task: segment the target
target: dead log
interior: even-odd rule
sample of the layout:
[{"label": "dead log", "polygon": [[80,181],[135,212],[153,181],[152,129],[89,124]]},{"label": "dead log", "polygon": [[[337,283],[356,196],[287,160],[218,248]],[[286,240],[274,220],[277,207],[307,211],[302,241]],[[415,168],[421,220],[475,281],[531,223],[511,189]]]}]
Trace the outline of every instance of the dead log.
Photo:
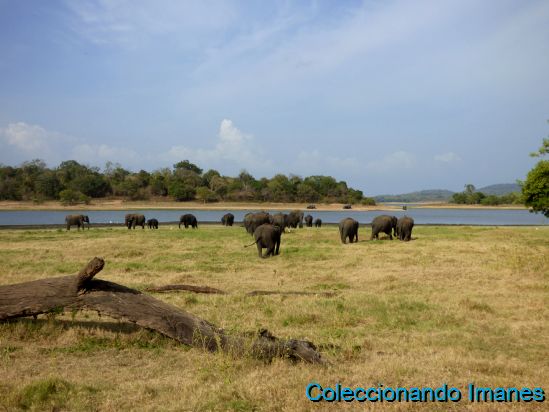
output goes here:
[{"label": "dead log", "polygon": [[200,286],[181,284],[169,284],[167,285],[147,288],[146,291],[151,292],[159,292],[178,291],[182,290],[183,291],[188,291],[196,293],[213,294],[226,294],[226,292],[219,289],[214,288],[207,286]]},{"label": "dead log", "polygon": [[21,317],[32,316],[45,313],[80,310],[92,310],[116,319],[126,320],[146,328],[159,332],[184,344],[202,348],[212,351],[221,351],[238,356],[251,356],[259,359],[270,360],[276,357],[280,357],[312,363],[325,363],[313,343],[307,341],[291,339],[287,340],[277,338],[264,329],[259,335],[250,339],[240,336],[229,335],[212,324],[187,312],[133,289],[111,282],[92,278],[105,266],[103,259],[95,258],[76,275],[44,279],[11,285],[0,286],[0,321]]},{"label": "dead log", "polygon": [[299,296],[304,295],[315,295],[319,296],[332,297],[337,294],[334,292],[314,292],[292,291],[269,291],[255,290],[250,292],[245,295],[247,296],[270,295],[295,295]]}]

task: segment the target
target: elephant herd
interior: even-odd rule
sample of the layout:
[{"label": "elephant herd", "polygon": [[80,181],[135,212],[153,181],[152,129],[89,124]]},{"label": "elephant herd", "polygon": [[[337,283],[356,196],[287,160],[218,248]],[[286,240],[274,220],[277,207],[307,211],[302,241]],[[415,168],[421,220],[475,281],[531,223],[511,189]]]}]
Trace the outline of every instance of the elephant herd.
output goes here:
[{"label": "elephant herd", "polygon": [[[414,225],[414,220],[407,215],[397,219],[397,216],[381,215],[374,218],[371,224],[372,231],[370,240],[379,239],[379,233],[386,233],[391,241],[393,238],[393,233],[399,240],[406,241],[410,241],[413,227]],[[358,231],[359,223],[355,220],[351,218],[345,218],[339,222],[339,230],[342,243],[346,243],[348,238],[349,243],[358,242]]]},{"label": "elephant herd", "polygon": [[[263,258],[279,254],[282,233],[289,229],[302,228],[304,223],[307,228],[314,226],[318,228],[322,227],[322,220],[318,218],[314,220],[310,214],[304,216],[303,211],[295,210],[288,213],[282,213],[270,214],[266,212],[248,213],[244,216],[243,226],[247,232],[254,237],[255,241],[246,247],[256,244],[259,257]],[[385,233],[392,241],[393,235],[403,241],[411,241],[411,235],[414,224],[412,217],[404,216],[398,219],[394,216],[381,215],[374,218],[371,224],[372,231],[370,240],[379,239],[379,233]],[[358,242],[358,236],[359,222],[349,217],[341,220],[338,225],[341,243],[351,243]],[[130,229],[140,226],[144,229],[146,224],[151,229],[158,229],[158,220],[153,218],[146,220],[144,214],[125,214],[125,226]],[[67,230],[76,225],[78,230],[85,227],[85,223],[90,224],[89,217],[85,215],[67,215],[65,219]],[[196,217],[191,214],[185,214],[180,217],[178,228],[183,224],[185,228],[198,229],[198,223]],[[227,213],[220,219],[223,226],[233,226],[235,216],[231,213]],[[266,254],[262,254],[262,249],[267,249]]]}]

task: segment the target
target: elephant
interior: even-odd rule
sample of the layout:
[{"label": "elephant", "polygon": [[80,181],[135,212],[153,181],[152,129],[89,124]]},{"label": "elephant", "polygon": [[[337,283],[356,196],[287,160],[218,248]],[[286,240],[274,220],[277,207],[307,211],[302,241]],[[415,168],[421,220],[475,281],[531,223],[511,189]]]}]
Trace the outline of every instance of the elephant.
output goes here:
[{"label": "elephant", "polygon": [[144,229],[146,221],[145,216],[141,214],[126,214],[125,217],[125,224],[129,229],[133,228],[134,230],[136,226],[141,226],[143,230]]},{"label": "elephant", "polygon": [[234,216],[232,213],[228,213],[224,215],[223,215],[221,219],[221,223],[225,226],[232,226],[234,222]]},{"label": "elephant", "polygon": [[296,227],[302,228],[303,226],[303,222],[304,214],[303,212],[298,210],[294,210],[288,214],[287,226],[291,228],[298,228]]},{"label": "elephant", "polygon": [[258,213],[251,213],[246,215],[244,221],[244,226],[249,234],[253,235],[257,227],[263,224],[270,223],[271,221],[271,216],[266,212],[260,212]]},{"label": "elephant", "polygon": [[379,233],[383,232],[387,234],[391,240],[393,239],[392,232],[393,230],[396,237],[396,232],[397,218],[394,216],[385,215],[381,215],[374,218],[371,224],[372,228],[372,232],[371,239],[379,239]]},{"label": "elephant", "polygon": [[305,216],[304,219],[306,227],[312,227],[313,223],[313,217],[309,214]]},{"label": "elephant", "polygon": [[350,204],[345,204],[343,207],[343,209],[352,209],[352,205]]},{"label": "elephant", "polygon": [[198,228],[198,225],[197,220],[195,216],[191,214],[185,214],[180,217],[179,226],[177,227],[181,228],[181,224],[183,224],[186,229],[190,226],[194,229]]},{"label": "elephant", "polygon": [[278,213],[276,214],[271,216],[270,223],[276,226],[280,227],[282,233],[284,232],[287,225],[287,222],[288,214]]},{"label": "elephant", "polygon": [[76,225],[77,226],[77,230],[80,230],[81,225],[83,230],[84,230],[85,226],[85,223],[88,223],[88,231],[90,226],[89,217],[86,215],[67,215],[65,218],[66,225],[68,231],[72,225]]},{"label": "elephant", "polygon": [[320,218],[316,218],[318,219],[315,219],[314,224],[315,227],[320,228],[322,225],[322,220]]},{"label": "elephant", "polygon": [[404,217],[399,218],[397,222],[395,235],[402,241],[411,241],[411,235],[414,224],[413,218],[406,216],[402,216]]},{"label": "elephant", "polygon": [[150,219],[148,219],[146,223],[150,230],[151,229],[158,229],[158,220],[154,218]]},{"label": "elephant", "polygon": [[[259,226],[255,229],[254,234],[255,242],[247,246],[257,245],[258,253],[259,257],[264,258],[271,256],[278,255],[281,241],[281,229],[279,226],[266,223]],[[262,249],[264,248],[268,249],[265,255],[262,254]]]},{"label": "elephant", "polygon": [[316,205],[313,204],[309,204],[307,207],[307,209],[316,209]]},{"label": "elephant", "polygon": [[358,242],[358,233],[359,223],[355,219],[349,218],[343,218],[339,223],[339,230],[341,241],[344,245],[349,238],[349,243]]}]

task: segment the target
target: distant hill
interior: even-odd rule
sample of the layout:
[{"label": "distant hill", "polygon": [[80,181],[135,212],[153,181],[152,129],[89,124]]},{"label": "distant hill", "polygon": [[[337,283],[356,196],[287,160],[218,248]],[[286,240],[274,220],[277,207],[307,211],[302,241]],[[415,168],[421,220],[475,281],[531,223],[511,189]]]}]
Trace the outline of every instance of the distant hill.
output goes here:
[{"label": "distant hill", "polygon": [[495,195],[499,196],[515,192],[520,192],[521,188],[518,184],[514,183],[506,183],[504,184],[495,184],[476,189],[477,192],[481,192],[487,195]]},{"label": "distant hill", "polygon": [[[414,202],[443,201],[448,201],[455,192],[442,189],[436,189],[432,190],[423,190],[409,193],[392,195],[382,195],[374,196],[375,202]],[[489,185],[481,188],[477,188],[476,191],[484,193],[486,195],[494,195],[501,196],[509,193],[520,192],[521,188],[518,184],[512,183],[506,183],[504,184],[499,184]]]},{"label": "distant hill", "polygon": [[425,190],[408,193],[404,194],[392,195],[383,195],[375,196],[374,199],[378,202],[413,202],[436,201],[448,201],[454,192],[448,190],[438,189],[432,190]]}]

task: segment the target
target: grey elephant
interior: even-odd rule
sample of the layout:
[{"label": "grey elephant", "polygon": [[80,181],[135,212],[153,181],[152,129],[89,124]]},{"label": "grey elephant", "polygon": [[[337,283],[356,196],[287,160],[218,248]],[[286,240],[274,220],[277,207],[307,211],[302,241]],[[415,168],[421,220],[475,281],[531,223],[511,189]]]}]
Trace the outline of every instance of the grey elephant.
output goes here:
[{"label": "grey elephant", "polygon": [[359,222],[352,218],[343,218],[339,223],[339,230],[341,242],[345,244],[349,238],[349,243],[358,242],[358,236]]},{"label": "grey elephant", "polygon": [[276,226],[280,227],[282,233],[284,232],[287,225],[287,221],[288,215],[283,213],[278,213],[271,216],[270,223]]},{"label": "grey elephant", "polygon": [[320,228],[322,225],[322,220],[319,218],[317,218],[316,220],[315,218],[314,225],[316,228]]},{"label": "grey elephant", "polygon": [[313,223],[313,217],[309,214],[305,216],[304,219],[306,227],[312,227]]},{"label": "grey elephant", "polygon": [[222,216],[221,221],[222,225],[227,226],[232,226],[234,222],[234,215],[231,213],[226,213],[226,214]]},{"label": "grey elephant", "polygon": [[394,231],[396,237],[396,230],[397,218],[394,216],[385,215],[381,215],[374,218],[371,224],[372,230],[371,239],[379,239],[379,233],[383,232],[387,234],[391,240],[393,239],[392,232]]},{"label": "grey elephant", "polygon": [[150,230],[151,229],[158,229],[159,224],[157,219],[153,218],[152,219],[148,219],[146,223]]},{"label": "grey elephant", "polygon": [[303,226],[303,222],[304,214],[303,212],[298,210],[293,210],[295,211],[291,211],[288,215],[287,222],[287,226],[291,228],[298,228],[296,227],[302,228]]},{"label": "grey elephant", "polygon": [[[271,256],[278,255],[281,241],[281,231],[280,227],[275,225],[269,224],[262,224],[255,229],[254,234],[255,241],[251,244],[246,246],[247,247],[256,243],[259,257],[264,258]],[[265,255],[262,254],[263,247],[267,249]]]},{"label": "grey elephant", "polygon": [[80,227],[85,228],[85,223],[88,223],[88,231],[90,226],[89,217],[86,215],[68,215],[65,217],[65,221],[67,229],[68,230],[70,230],[70,227],[74,225],[77,226],[77,230],[80,230]]},{"label": "grey elephant", "polygon": [[396,231],[396,235],[400,240],[405,241],[410,241],[413,227],[414,226],[414,222],[413,218],[407,216],[403,216],[397,220]]},{"label": "grey elephant", "polygon": [[198,225],[196,217],[192,214],[185,214],[180,217],[179,226],[177,227],[181,228],[181,224],[183,224],[186,229],[190,226],[194,229],[198,228]]},{"label": "grey elephant", "polygon": [[137,225],[138,226],[141,226],[143,230],[144,229],[146,222],[145,216],[141,214],[126,214],[125,217],[125,225],[126,225],[128,229],[135,229]]},{"label": "grey elephant", "polygon": [[266,212],[260,212],[256,213],[251,213],[246,215],[244,221],[244,226],[246,230],[249,234],[253,235],[257,227],[263,224],[270,223],[271,221],[271,216]]}]

